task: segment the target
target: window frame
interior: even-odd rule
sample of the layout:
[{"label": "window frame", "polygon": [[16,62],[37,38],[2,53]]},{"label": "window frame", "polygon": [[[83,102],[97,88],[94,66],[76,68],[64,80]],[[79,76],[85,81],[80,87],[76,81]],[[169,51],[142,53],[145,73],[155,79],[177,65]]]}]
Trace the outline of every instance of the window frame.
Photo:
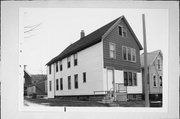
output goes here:
[{"label": "window frame", "polygon": [[63,69],[62,61],[60,61],[59,64],[60,68],[59,69],[61,72]]},{"label": "window frame", "polygon": [[63,90],[63,78],[60,78],[60,90]]},{"label": "window frame", "polygon": [[58,62],[55,63],[56,67],[56,72],[58,72]]},{"label": "window frame", "polygon": [[[131,58],[132,62],[136,62],[136,49],[132,48],[131,49]],[[133,53],[135,57],[135,60],[133,60]]]},{"label": "window frame", "polygon": [[60,90],[59,89],[59,79],[56,79],[56,91]]},{"label": "window frame", "polygon": [[78,74],[75,74],[74,77],[74,88],[77,89],[78,89]]},{"label": "window frame", "polygon": [[[156,74],[153,74],[152,77],[153,78],[153,87],[157,87],[157,77]],[[154,76],[155,76],[155,80],[154,80]],[[154,85],[156,83],[156,86]],[[155,81],[155,82],[154,82]]]},{"label": "window frame", "polygon": [[[134,71],[125,71],[123,72],[123,78],[124,78],[124,86],[138,86],[138,81],[137,81],[137,72],[134,72]],[[134,75],[136,75],[136,84],[134,83]],[[130,81],[131,81],[131,85],[130,85]],[[131,76],[131,79],[130,79]],[[125,76],[127,76],[125,77]],[[126,74],[126,75],[125,75]]]},{"label": "window frame", "polygon": [[87,79],[86,81],[87,78],[86,77],[86,72],[83,72],[83,83],[86,83]]},{"label": "window frame", "polygon": [[72,89],[71,88],[71,76],[68,76],[68,90]]},{"label": "window frame", "polygon": [[71,66],[71,60],[70,56],[68,57],[67,58],[67,68],[70,68]]},{"label": "window frame", "polygon": [[[109,57],[112,59],[116,59],[116,44],[111,42],[109,42]],[[112,52],[113,56],[111,58],[111,54]],[[113,46],[113,49],[111,49],[111,46]]]},{"label": "window frame", "polygon": [[[157,69],[160,70],[161,70],[161,62],[160,58],[157,58]],[[159,61],[159,62],[158,63],[158,61]]]},{"label": "window frame", "polygon": [[[121,37],[126,38],[127,38],[127,28],[126,27],[122,25],[118,25],[118,33]],[[126,35],[124,35],[125,32]],[[120,31],[121,28],[121,33]]]},{"label": "window frame", "polygon": [[77,66],[78,64],[78,56],[76,52],[73,56],[74,58],[74,66]]},{"label": "window frame", "polygon": [[49,65],[49,74],[51,74],[51,65]]},{"label": "window frame", "polygon": [[[159,86],[162,87],[163,83],[162,85],[163,81],[162,83],[162,76],[160,74],[159,79],[159,83],[160,81]],[[161,78],[160,79],[160,77],[161,77]]]}]

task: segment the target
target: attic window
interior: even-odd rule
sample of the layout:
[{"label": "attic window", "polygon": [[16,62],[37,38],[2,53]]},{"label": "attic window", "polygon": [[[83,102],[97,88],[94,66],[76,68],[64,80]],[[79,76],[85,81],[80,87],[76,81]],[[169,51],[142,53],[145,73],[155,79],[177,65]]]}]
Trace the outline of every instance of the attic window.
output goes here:
[{"label": "attic window", "polygon": [[121,26],[119,26],[118,29],[119,35],[123,37],[127,37],[127,29],[125,27]]}]

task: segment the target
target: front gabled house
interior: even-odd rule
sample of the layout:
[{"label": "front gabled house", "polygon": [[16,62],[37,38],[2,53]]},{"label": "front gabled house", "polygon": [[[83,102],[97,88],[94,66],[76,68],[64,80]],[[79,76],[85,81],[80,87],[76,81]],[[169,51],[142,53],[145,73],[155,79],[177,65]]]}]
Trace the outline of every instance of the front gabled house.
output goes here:
[{"label": "front gabled house", "polygon": [[[162,79],[163,75],[163,52],[162,54],[161,50],[157,50],[155,51],[154,51],[147,53],[147,58],[148,74],[148,78],[149,90],[149,94],[150,100],[162,100],[162,87],[163,77]],[[142,74],[144,74],[144,54],[141,54],[141,60]],[[145,88],[143,85],[143,95],[144,93]],[[144,75],[142,75],[143,80],[144,79]]]},{"label": "front gabled house", "polygon": [[77,41],[69,46],[62,52],[57,56],[51,60],[47,64],[48,94],[48,98],[60,97],[75,96],[84,96],[88,97],[95,96],[100,96],[104,97],[108,94],[117,100],[123,100],[118,98],[123,94],[127,96],[124,100],[134,98],[138,98],[142,93],[142,79],[140,59],[140,50],[143,49],[135,34],[124,16],[123,15],[86,36],[83,30],[81,32],[81,38]]}]

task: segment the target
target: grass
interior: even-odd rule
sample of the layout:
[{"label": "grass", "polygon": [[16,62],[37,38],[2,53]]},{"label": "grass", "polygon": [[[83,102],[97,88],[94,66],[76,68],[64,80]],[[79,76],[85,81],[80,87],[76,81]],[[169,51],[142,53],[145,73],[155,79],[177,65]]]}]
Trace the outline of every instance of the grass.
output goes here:
[{"label": "grass", "polygon": [[[73,100],[68,100],[52,99],[38,99],[26,98],[25,96],[25,100],[26,100],[33,103],[52,106],[73,106],[77,107],[75,106],[80,107],[109,107],[112,105],[106,104],[101,103],[99,102],[93,101],[89,101]],[[120,106],[118,107],[144,107],[144,101],[128,101],[126,102],[114,102],[118,105]]]}]

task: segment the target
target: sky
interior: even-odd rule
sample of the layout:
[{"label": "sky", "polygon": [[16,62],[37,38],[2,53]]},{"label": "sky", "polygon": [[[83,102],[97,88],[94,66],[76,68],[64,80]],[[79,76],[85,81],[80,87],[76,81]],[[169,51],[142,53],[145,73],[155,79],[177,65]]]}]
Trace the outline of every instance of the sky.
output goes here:
[{"label": "sky", "polygon": [[[165,9],[129,9],[107,8],[25,8],[20,10],[22,13],[21,19],[20,26],[24,30],[19,30],[23,33],[22,54],[23,52],[22,58],[23,64],[27,65],[27,69],[30,74],[46,74],[46,63],[59,54],[68,46],[76,41],[80,39],[80,31],[83,30],[85,31],[85,36],[92,32],[106,24],[123,15],[124,15],[129,23],[141,44],[143,47],[143,41],[142,18],[142,14],[145,13],[146,31],[147,47],[147,51],[150,52],[156,50],[161,50],[165,56],[168,51],[168,11]],[[24,33],[24,31],[27,31],[29,26],[38,25],[36,24],[41,24],[32,31]]]}]

